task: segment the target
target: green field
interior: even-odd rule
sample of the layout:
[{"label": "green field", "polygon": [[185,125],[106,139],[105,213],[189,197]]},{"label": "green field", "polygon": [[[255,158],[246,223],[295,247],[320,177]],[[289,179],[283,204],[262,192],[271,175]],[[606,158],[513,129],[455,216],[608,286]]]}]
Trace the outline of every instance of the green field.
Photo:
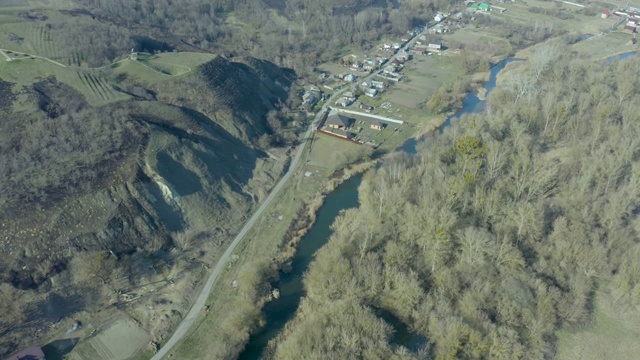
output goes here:
[{"label": "green field", "polygon": [[42,59],[32,59],[28,58],[23,60],[5,61],[0,61],[0,78],[9,82],[15,83],[14,92],[18,92],[23,86],[27,86],[40,80],[53,76],[59,81],[65,83],[84,95],[86,100],[93,105],[100,105],[115,101],[127,99],[127,95],[115,91],[106,77],[101,72],[93,70],[67,67],[62,67]]},{"label": "green field", "polygon": [[575,331],[561,331],[558,335],[557,360],[598,360],[605,359],[628,360],[637,359],[640,352],[640,312],[640,306],[631,303],[608,294],[600,294],[597,299],[595,309],[590,326],[583,330]]}]

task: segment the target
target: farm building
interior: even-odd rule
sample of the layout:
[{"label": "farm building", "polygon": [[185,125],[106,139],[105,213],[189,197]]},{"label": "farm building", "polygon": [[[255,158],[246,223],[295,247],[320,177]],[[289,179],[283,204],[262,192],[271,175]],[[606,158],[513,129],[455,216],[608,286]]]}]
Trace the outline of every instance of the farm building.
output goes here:
[{"label": "farm building", "polygon": [[430,43],[427,48],[428,51],[434,52],[438,52],[442,51],[442,44],[438,43]]},{"label": "farm building", "polygon": [[346,129],[350,127],[351,121],[348,117],[343,115],[337,114],[328,115],[325,125],[330,128],[335,129]]},{"label": "farm building", "polygon": [[609,14],[609,10],[603,10],[601,16],[601,17],[606,19],[607,17],[608,19]]},{"label": "farm building", "polygon": [[346,139],[350,139],[354,136],[352,134],[342,129],[331,128],[331,129],[323,131],[328,134],[329,134],[342,138]]},{"label": "farm building", "polygon": [[428,49],[424,46],[423,46],[419,45],[421,46],[416,46],[411,50],[414,52],[420,54],[424,54],[427,50]]}]

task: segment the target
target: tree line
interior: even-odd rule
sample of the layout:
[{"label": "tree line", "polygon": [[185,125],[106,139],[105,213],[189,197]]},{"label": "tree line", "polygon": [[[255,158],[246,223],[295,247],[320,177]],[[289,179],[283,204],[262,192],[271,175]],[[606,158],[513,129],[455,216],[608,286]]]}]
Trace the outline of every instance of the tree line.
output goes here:
[{"label": "tree line", "polygon": [[[640,300],[640,271],[638,233],[640,131],[637,78],[640,62],[636,58],[617,62],[583,60],[559,42],[538,47],[529,60],[506,72],[504,85],[490,92],[485,113],[464,116],[443,133],[430,136],[416,155],[399,154],[387,160],[379,169],[367,173],[359,190],[360,208],[347,211],[336,220],[330,242],[318,252],[304,279],[306,294],[296,315],[267,351],[267,358],[293,359],[304,353],[308,359],[347,358],[388,359],[546,359],[554,357],[557,330],[587,327],[593,312],[595,292],[607,290],[636,303]],[[388,310],[428,341],[417,353],[395,344],[392,326],[376,316],[375,308]]]}]

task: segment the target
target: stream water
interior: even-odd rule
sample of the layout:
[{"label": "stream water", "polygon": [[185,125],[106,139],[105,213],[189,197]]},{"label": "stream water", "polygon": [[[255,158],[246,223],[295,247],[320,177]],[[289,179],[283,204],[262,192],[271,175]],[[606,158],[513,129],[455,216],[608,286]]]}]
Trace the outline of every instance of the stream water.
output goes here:
[{"label": "stream water", "polygon": [[266,326],[251,336],[248,343],[238,359],[259,359],[269,340],[273,339],[283,328],[287,321],[291,320],[297,309],[301,298],[304,294],[303,275],[313,258],[315,252],[327,242],[332,233],[331,226],[341,210],[357,207],[358,203],[358,187],[361,182],[361,176],[355,176],[344,182],[333,191],[325,197],[323,204],[317,213],[316,220],[305,236],[301,239],[291,265],[291,271],[281,275],[280,280],[274,285],[280,290],[280,298],[266,304],[263,310],[263,315],[266,321]]},{"label": "stream water", "polygon": [[[326,243],[331,235],[331,226],[341,210],[357,207],[358,203],[358,187],[361,181],[361,176],[357,175],[344,182],[325,198],[325,202],[319,210],[315,222],[308,232],[301,240],[296,253],[292,261],[291,272],[282,275],[280,279],[274,286],[280,290],[280,298],[267,303],[263,310],[263,315],[266,321],[266,325],[251,336],[245,348],[238,358],[242,360],[249,360],[260,359],[262,353],[271,339],[275,338],[289,320],[293,318],[304,293],[303,276],[313,258],[316,251]],[[403,346],[412,351],[416,351],[426,343],[426,338],[412,332],[409,327],[389,312],[379,309],[376,314],[394,327],[393,343]],[[475,93],[471,92],[465,99],[461,110],[448,118],[440,130],[444,129],[451,124],[451,119],[460,116],[465,113],[479,112],[484,110],[484,101],[480,100]],[[510,62],[515,59],[508,59],[500,62],[491,68],[489,81],[486,85],[487,93],[495,87],[497,74]],[[397,149],[412,154],[416,154],[416,145],[419,140],[411,139]]]},{"label": "stream water", "polygon": [[619,61],[637,55],[637,53],[636,51],[632,51],[630,52],[622,53],[622,54],[615,56],[607,58],[607,62],[609,63],[613,63],[616,59]]}]

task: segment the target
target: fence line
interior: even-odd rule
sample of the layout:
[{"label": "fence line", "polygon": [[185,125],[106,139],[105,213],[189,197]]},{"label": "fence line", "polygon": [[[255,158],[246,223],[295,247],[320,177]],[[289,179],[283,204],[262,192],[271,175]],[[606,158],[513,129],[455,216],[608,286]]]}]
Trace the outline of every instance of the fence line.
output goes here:
[{"label": "fence line", "polygon": [[358,115],[376,119],[385,121],[398,124],[404,124],[404,122],[405,121],[388,118],[382,116],[359,112],[350,110],[335,108],[329,108],[332,110],[349,114]]}]

